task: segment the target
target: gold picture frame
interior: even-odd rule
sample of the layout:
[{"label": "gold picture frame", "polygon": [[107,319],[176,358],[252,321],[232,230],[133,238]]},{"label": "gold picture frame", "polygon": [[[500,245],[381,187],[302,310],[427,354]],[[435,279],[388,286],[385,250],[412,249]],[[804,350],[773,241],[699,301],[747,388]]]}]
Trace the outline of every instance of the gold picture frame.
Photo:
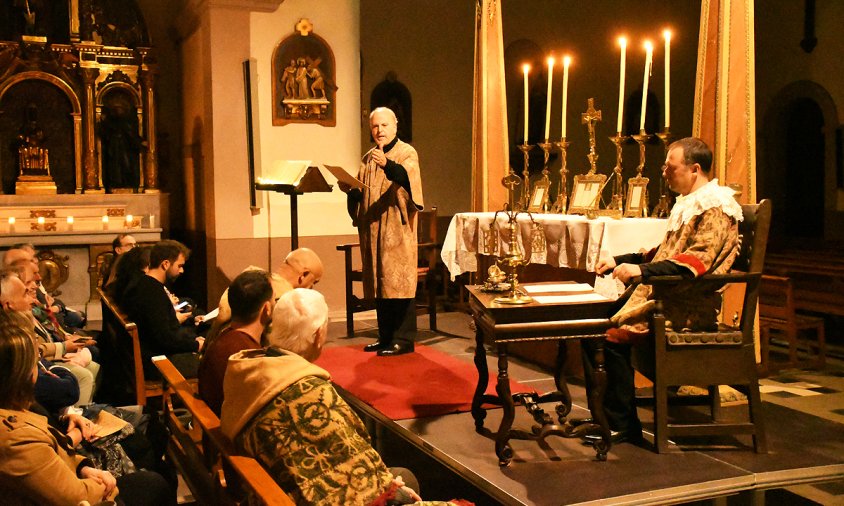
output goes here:
[{"label": "gold picture frame", "polygon": [[545,211],[549,198],[550,180],[546,179],[535,182],[530,198],[528,208],[528,212],[535,213],[541,213]]},{"label": "gold picture frame", "polygon": [[649,182],[649,178],[643,177],[635,177],[628,179],[628,184],[627,199],[625,208],[624,217],[643,217],[648,204],[647,200],[648,198],[647,186]]},{"label": "gold picture frame", "polygon": [[603,174],[585,174],[583,175],[575,175],[573,179],[573,186],[571,196],[569,202],[568,214],[585,214],[591,210],[598,210],[600,203],[600,196],[606,182],[607,176]]}]

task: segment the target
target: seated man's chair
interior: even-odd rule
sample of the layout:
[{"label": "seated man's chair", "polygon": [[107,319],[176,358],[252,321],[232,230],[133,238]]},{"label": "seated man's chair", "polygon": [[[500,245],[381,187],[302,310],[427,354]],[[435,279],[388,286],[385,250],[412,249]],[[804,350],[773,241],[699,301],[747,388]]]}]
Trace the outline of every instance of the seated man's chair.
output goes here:
[{"label": "seated man's chair", "polygon": [[[684,283],[704,283],[714,291],[731,284],[741,284],[746,286],[740,320],[721,323],[717,331],[707,332],[679,332],[666,330],[662,301],[657,300],[657,310],[652,314],[651,327],[655,347],[653,376],[655,404],[655,445],[658,453],[668,451],[668,438],[672,436],[717,436],[737,434],[752,435],[755,452],[767,453],[756,364],[753,332],[761,277],[771,216],[771,201],[764,200],[757,205],[743,205],[744,220],[739,224],[741,250],[729,274],[706,275],[690,280],[675,276],[651,277],[647,283],[655,286],[674,286]],[[712,419],[708,422],[682,424],[668,421],[668,402],[669,388],[683,385],[692,385],[708,388]],[[720,400],[718,385],[737,386],[748,394],[749,420],[737,422],[722,421],[719,416]]]},{"label": "seated man's chair", "polygon": [[[437,207],[433,206],[428,210],[419,211],[417,221],[418,259],[417,277],[419,286],[424,287],[426,299],[425,304],[417,304],[417,314],[429,314],[430,330],[437,330],[436,298],[437,294],[437,263],[439,247],[437,243]],[[336,245],[336,250],[344,252],[347,336],[352,337],[354,333],[354,313],[375,309],[374,300],[358,297],[354,292],[354,282],[362,283],[363,277],[361,269],[353,267],[353,251],[360,248],[358,243]]]}]

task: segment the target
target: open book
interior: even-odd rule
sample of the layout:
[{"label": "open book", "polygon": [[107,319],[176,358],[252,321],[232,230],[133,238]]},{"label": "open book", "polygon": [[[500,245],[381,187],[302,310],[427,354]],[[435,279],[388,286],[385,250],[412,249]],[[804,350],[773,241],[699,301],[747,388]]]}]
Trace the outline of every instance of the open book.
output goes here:
[{"label": "open book", "polygon": [[276,160],[268,171],[262,177],[258,178],[258,182],[264,184],[283,184],[296,185],[304,175],[308,168],[311,164],[311,160]]}]

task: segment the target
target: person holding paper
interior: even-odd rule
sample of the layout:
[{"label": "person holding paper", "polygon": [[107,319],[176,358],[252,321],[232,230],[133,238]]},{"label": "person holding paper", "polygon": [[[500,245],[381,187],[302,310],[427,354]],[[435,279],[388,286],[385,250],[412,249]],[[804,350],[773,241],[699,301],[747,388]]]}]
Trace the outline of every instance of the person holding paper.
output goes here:
[{"label": "person holding paper", "polygon": [[[596,274],[612,273],[613,277],[626,283],[639,276],[645,281],[651,276],[674,275],[693,278],[707,274],[728,273],[739,252],[738,222],[743,219],[742,209],[735,199],[733,190],[719,185],[712,173],[712,151],[701,139],[689,137],[671,143],[663,169],[663,177],[671,190],[680,194],[668,220],[668,229],[661,244],[650,251],[600,259],[596,266]],[[641,441],[641,427],[634,403],[635,390],[631,354],[633,344],[643,351],[642,357],[653,356],[644,349],[654,344],[647,342],[649,317],[654,308],[651,286],[641,283],[611,320],[618,327],[608,330],[605,353],[608,382],[604,403],[614,441]],[[681,293],[661,294],[667,325],[679,330],[707,331],[717,327],[717,314],[721,306],[721,294],[685,287]],[[593,352],[584,353],[585,377],[591,378]],[[637,366],[647,373],[648,363],[640,360]],[[584,339],[584,350],[591,350],[595,345]]]},{"label": "person holding paper", "polygon": [[354,225],[359,228],[365,298],[375,298],[379,332],[378,341],[365,347],[365,351],[377,351],[380,356],[390,356],[413,352],[416,324],[414,303],[417,281],[417,234],[416,229],[417,211],[424,209],[418,154],[413,147],[397,138],[397,117],[391,109],[381,107],[372,111],[370,118],[371,134],[377,145],[363,156],[358,178],[366,187],[354,190],[348,185],[338,181],[338,187],[348,194],[348,209]]}]

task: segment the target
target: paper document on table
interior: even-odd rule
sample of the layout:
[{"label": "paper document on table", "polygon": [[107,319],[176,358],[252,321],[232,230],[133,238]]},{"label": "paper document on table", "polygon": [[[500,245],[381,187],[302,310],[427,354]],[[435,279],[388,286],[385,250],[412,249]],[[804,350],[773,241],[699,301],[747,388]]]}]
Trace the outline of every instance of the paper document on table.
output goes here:
[{"label": "paper document on table", "polygon": [[616,278],[613,278],[611,274],[596,276],[594,290],[595,292],[603,295],[611,300],[616,300],[625,290],[624,284]]},{"label": "paper document on table", "polygon": [[602,295],[595,293],[585,293],[581,294],[533,296],[533,298],[537,303],[544,304],[571,303],[600,302],[610,300]]},{"label": "paper document on table", "polygon": [[520,285],[524,291],[530,294],[562,292],[590,292],[594,290],[589,284],[583,283],[556,283],[552,284],[524,284]]}]

